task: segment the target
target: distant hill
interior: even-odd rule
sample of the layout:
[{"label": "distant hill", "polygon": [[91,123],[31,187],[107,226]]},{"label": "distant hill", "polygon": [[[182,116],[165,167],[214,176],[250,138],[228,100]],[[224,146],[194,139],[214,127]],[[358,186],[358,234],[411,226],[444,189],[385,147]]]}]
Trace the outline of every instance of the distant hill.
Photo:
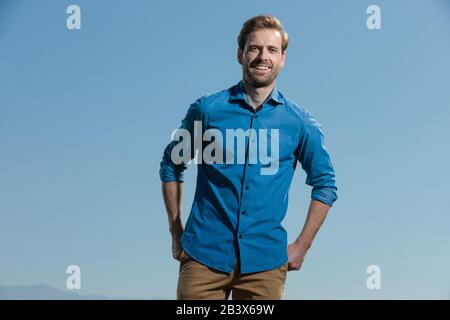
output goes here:
[{"label": "distant hill", "polygon": [[74,291],[57,289],[49,286],[40,284],[35,286],[0,286],[0,300],[108,300],[112,299],[116,300],[121,298],[112,298],[104,296],[98,295],[86,295],[80,294]]}]

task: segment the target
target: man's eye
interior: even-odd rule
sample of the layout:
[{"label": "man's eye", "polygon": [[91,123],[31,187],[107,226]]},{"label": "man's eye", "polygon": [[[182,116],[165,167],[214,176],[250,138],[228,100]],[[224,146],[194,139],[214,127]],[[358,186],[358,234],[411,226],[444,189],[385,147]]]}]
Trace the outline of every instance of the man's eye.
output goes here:
[{"label": "man's eye", "polygon": [[251,47],[250,46],[249,51],[253,52],[257,50],[257,48],[255,47]]},{"label": "man's eye", "polygon": [[269,49],[269,52],[273,53],[277,53],[278,51],[278,50],[274,48],[270,48],[272,49]]}]

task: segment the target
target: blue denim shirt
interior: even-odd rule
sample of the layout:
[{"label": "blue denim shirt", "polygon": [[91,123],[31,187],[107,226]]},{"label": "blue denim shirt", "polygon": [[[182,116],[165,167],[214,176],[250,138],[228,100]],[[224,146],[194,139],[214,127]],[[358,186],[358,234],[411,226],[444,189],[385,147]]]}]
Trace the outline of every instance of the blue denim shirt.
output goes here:
[{"label": "blue denim shirt", "polygon": [[[191,141],[179,138],[172,141],[165,149],[160,169],[160,177],[163,182],[183,181],[183,172],[186,168],[186,162],[173,161],[173,150],[183,140],[192,147],[191,152],[182,151],[178,153],[190,159],[195,155],[194,150],[202,151],[213,141],[222,139],[216,135],[222,133],[225,140],[229,137],[226,132],[241,129],[248,133],[245,137],[244,150],[238,150],[239,144],[236,137],[234,146],[225,141],[217,141],[215,151],[208,154],[222,156],[224,161],[200,161],[201,157],[197,156],[197,166],[198,170],[196,188],[193,205],[181,239],[181,243],[186,253],[199,262],[214,269],[229,273],[233,271],[239,257],[241,273],[249,273],[275,269],[287,262],[287,233],[281,223],[285,216],[288,204],[288,192],[298,161],[306,173],[306,184],[312,186],[311,198],[331,206],[337,198],[334,171],[329,155],[324,145],[324,138],[320,125],[309,111],[287,99],[275,89],[257,112],[248,103],[241,82],[231,88],[201,97],[190,106],[180,128],[191,135]],[[265,157],[258,157],[258,150],[267,150],[266,154],[279,152],[277,158],[268,165]],[[214,129],[215,139],[202,137],[209,129]],[[252,140],[259,137],[256,152],[253,148]],[[201,143],[194,143],[199,136]]]}]

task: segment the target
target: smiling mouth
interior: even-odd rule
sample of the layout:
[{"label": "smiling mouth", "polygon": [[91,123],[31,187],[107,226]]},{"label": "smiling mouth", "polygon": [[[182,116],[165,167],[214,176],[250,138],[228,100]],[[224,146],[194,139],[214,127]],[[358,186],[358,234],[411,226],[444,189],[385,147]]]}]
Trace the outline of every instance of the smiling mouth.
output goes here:
[{"label": "smiling mouth", "polygon": [[267,71],[271,69],[271,67],[266,65],[258,64],[251,67],[251,69],[254,69],[260,71]]}]

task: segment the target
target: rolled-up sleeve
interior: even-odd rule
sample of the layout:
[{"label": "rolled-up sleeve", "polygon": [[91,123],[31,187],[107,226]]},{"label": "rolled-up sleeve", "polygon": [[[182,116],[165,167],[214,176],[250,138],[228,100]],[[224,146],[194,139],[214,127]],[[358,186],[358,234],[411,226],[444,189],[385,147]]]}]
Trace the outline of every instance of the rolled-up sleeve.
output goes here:
[{"label": "rolled-up sleeve", "polygon": [[300,139],[298,156],[297,160],[301,163],[303,170],[307,173],[305,184],[312,186],[311,199],[317,200],[323,202],[331,207],[338,197],[337,192],[336,182],[334,169],[328,152],[324,143],[324,136],[320,125],[311,113],[305,111],[302,127]]},{"label": "rolled-up sleeve", "polygon": [[[177,163],[173,161],[172,154],[173,149],[180,141],[173,140],[165,148],[160,166],[159,174],[162,182],[167,182],[176,181],[183,182],[183,173],[187,167],[185,162]],[[204,117],[201,108],[200,99],[190,105],[186,115],[182,121],[181,126],[177,129],[188,130],[185,132],[189,132],[191,142],[190,159],[192,159],[195,155],[195,144],[196,138],[195,134],[201,134],[203,130],[203,125]],[[200,132],[195,132],[195,121],[202,121],[202,127]]]}]

